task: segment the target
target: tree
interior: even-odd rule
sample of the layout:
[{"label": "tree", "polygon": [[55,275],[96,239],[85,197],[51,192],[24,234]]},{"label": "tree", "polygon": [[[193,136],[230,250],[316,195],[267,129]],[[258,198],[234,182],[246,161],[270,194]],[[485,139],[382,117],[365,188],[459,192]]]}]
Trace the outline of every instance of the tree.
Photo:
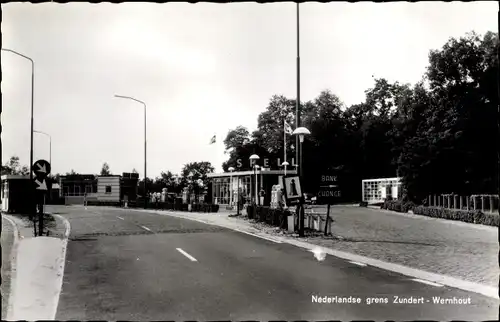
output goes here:
[{"label": "tree", "polygon": [[110,171],[110,167],[109,167],[108,163],[105,162],[102,167],[100,174],[102,176],[107,176],[111,175]]},{"label": "tree", "polygon": [[194,191],[196,193],[200,193],[204,188],[208,187],[210,181],[207,175],[214,172],[215,168],[210,164],[212,163],[205,161],[200,162],[194,162],[186,164],[181,171],[182,183],[184,186],[189,187],[190,191]]},{"label": "tree", "polygon": [[498,100],[495,84],[498,63],[495,58],[495,53],[498,36],[489,32],[482,38],[474,33],[470,33],[459,39],[450,39],[441,50],[431,51],[429,55],[429,64],[425,77],[425,82],[428,86],[428,93],[424,95],[424,90],[420,87],[420,100],[413,105],[414,112],[402,123],[410,135],[404,141],[399,161],[399,168],[409,198],[419,202],[430,193],[444,193],[451,192],[468,194],[479,193],[490,193],[495,189],[497,174],[494,149],[491,140],[496,134],[495,116]]},{"label": "tree", "polygon": [[20,164],[19,157],[15,156],[12,156],[8,162],[4,165],[3,164],[1,171],[3,176],[4,174],[9,175],[21,175],[25,176],[29,175],[30,172],[29,167],[25,165],[21,166]]}]

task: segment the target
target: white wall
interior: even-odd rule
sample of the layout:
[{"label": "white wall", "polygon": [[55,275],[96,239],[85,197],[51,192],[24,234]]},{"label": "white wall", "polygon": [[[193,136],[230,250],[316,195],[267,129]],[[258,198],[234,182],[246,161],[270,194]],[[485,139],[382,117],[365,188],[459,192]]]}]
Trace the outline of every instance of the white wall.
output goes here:
[{"label": "white wall", "polygon": [[[99,201],[105,201],[120,202],[120,177],[98,177],[97,197]],[[111,193],[106,193],[106,186],[111,186]]]}]

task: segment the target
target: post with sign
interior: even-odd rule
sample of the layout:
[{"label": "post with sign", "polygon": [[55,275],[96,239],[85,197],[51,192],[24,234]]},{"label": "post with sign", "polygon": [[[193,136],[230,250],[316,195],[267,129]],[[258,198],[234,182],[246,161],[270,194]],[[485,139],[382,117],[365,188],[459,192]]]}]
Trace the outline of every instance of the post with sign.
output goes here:
[{"label": "post with sign", "polygon": [[321,175],[320,182],[320,187],[318,195],[318,204],[327,204],[327,213],[325,227],[325,235],[329,234],[328,233],[328,225],[330,220],[330,206],[338,201],[341,196],[341,191],[337,174],[329,174],[325,175]]},{"label": "post with sign", "polygon": [[38,236],[43,236],[43,220],[45,200],[45,196],[48,190],[48,186],[47,181],[47,177],[51,170],[51,166],[50,163],[44,160],[37,160],[33,165],[33,171],[35,175],[34,181],[36,194],[35,195],[39,209],[39,225]]}]

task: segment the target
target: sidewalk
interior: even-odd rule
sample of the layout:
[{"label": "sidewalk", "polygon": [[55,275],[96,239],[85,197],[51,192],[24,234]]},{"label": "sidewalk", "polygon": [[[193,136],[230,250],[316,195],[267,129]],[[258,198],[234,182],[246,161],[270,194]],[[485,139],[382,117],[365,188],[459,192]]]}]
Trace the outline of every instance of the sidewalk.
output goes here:
[{"label": "sidewalk", "polygon": [[146,211],[161,213],[261,235],[266,235],[270,238],[284,239],[294,243],[304,242],[341,252],[349,253],[445,276],[491,287],[498,287],[498,230],[494,227],[475,227],[478,225],[451,222],[446,220],[430,220],[416,216],[406,216],[365,208],[340,206],[331,208],[332,228],[333,236],[327,237],[318,232],[302,238],[273,227],[241,217],[228,217],[228,213],[195,213],[152,210]]},{"label": "sidewalk", "polygon": [[[14,246],[10,248],[11,267],[15,266],[11,279],[5,284],[2,276],[2,287],[8,288],[9,300],[8,305],[4,305],[2,300],[2,314],[3,320],[51,320],[55,318],[57,304],[62,284],[67,240],[66,235],[69,229],[64,219],[56,215],[52,216],[54,220],[44,220],[45,232],[49,230],[49,236],[34,237],[33,224],[27,217],[15,214],[2,214],[2,218],[7,217],[14,223],[15,228],[10,225],[12,231],[17,230],[18,242],[13,244]],[[2,252],[4,251],[4,245],[11,245],[10,239],[8,238],[9,234],[2,234]],[[9,229],[2,219],[2,228]],[[2,254],[2,261],[9,257]],[[4,268],[2,262],[2,275]],[[10,235],[16,236],[15,232]],[[2,296],[4,291],[2,288]]]},{"label": "sidewalk", "polygon": [[17,233],[16,228],[13,224],[2,215],[1,251],[2,259],[0,292],[2,297],[2,309],[1,313],[3,318],[7,317],[9,302],[11,299],[11,288],[13,277],[15,273],[15,250],[14,248],[18,241],[16,237]]}]

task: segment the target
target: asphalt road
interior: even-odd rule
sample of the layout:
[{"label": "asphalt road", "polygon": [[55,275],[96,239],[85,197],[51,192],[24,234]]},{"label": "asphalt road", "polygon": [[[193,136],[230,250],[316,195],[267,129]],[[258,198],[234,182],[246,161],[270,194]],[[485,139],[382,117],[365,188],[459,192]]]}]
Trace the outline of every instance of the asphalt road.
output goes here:
[{"label": "asphalt road", "polygon": [[[94,208],[87,210],[81,207],[61,207],[58,211],[70,221],[72,230],[68,247],[63,287],[56,316],[57,320],[301,320],[412,320],[416,319],[451,320],[485,320],[498,319],[498,301],[484,296],[455,289],[424,284],[407,277],[368,266],[362,266],[329,256],[323,261],[316,260],[311,252],[283,243],[276,243],[237,232],[188,220],[157,214],[107,208]],[[313,303],[313,296],[346,297],[360,298],[361,303]],[[469,299],[471,304],[432,304],[435,297]],[[393,304],[395,296],[402,299],[423,297],[424,304]],[[388,304],[366,304],[366,298],[388,299]]]}]

